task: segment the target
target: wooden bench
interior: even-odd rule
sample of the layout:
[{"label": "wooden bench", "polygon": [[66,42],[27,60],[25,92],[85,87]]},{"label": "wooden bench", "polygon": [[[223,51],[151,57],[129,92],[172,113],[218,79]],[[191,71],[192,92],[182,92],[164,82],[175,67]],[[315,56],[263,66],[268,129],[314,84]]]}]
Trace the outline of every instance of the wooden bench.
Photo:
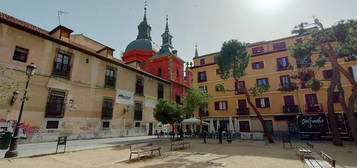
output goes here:
[{"label": "wooden bench", "polygon": [[313,157],[312,156],[312,152],[314,148],[314,145],[308,142],[306,143],[306,147],[304,146],[298,146],[296,151],[296,155],[299,156],[299,157],[301,161],[305,158]]},{"label": "wooden bench", "polygon": [[319,158],[320,156],[322,160],[318,160],[318,159],[311,157],[313,158],[308,158],[304,159],[304,167],[313,168],[335,168],[335,160],[334,160],[329,156],[325,153],[324,152],[320,152],[319,154]]},{"label": "wooden bench", "polygon": [[154,145],[151,143],[142,143],[140,144],[136,144],[130,145],[130,155],[129,160],[131,160],[132,154],[137,154],[138,156],[138,158],[140,158],[140,154],[145,154],[150,153],[152,157],[154,151],[158,151],[159,155],[161,155],[160,148],[159,146]]},{"label": "wooden bench", "polygon": [[173,150],[175,148],[185,148],[185,144],[186,145],[189,147],[190,147],[190,143],[188,142],[186,142],[181,139],[177,140],[175,140],[171,141],[170,151],[171,150]]}]

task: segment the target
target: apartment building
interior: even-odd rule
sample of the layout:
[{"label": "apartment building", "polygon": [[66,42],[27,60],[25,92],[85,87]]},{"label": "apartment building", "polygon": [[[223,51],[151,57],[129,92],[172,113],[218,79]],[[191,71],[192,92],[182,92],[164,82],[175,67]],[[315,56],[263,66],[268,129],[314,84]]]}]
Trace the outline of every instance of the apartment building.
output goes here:
[{"label": "apartment building", "polygon": [[[327,113],[327,89],[332,73],[330,64],[323,68],[319,69],[316,74],[317,78],[325,80],[322,89],[316,92],[306,87],[306,81],[291,78],[297,74],[297,69],[305,65],[311,65],[311,60],[304,60],[304,62],[297,62],[291,55],[288,50],[289,46],[297,42],[301,42],[307,36],[292,36],[284,38],[250,44],[247,49],[251,58],[244,77],[240,78],[238,84],[232,79],[226,80],[220,79],[219,69],[214,58],[220,53],[214,53],[200,56],[196,55],[193,60],[194,64],[192,68],[193,72],[193,84],[208,92],[211,98],[207,104],[194,113],[196,117],[200,117],[207,121],[213,118],[215,126],[219,121],[221,126],[227,126],[230,116],[234,119],[237,131],[242,132],[246,132],[263,131],[260,123],[251,107],[247,104],[245,95],[239,89],[242,85],[247,88],[251,88],[258,84],[270,84],[270,90],[256,97],[252,97],[252,101],[261,113],[269,130],[274,133],[290,131],[292,133],[296,132],[297,128],[296,119],[296,114]],[[355,57],[339,58],[339,63],[353,75],[357,80],[357,60]],[[345,77],[341,76],[341,81],[345,91],[346,99],[351,95],[351,86]],[[343,112],[338,99],[339,92],[335,92],[334,101],[335,109],[337,113]],[[215,86],[218,84],[224,84],[230,91],[222,91]],[[317,54],[312,56],[313,61],[319,57]],[[291,70],[291,66],[296,67]]]}]

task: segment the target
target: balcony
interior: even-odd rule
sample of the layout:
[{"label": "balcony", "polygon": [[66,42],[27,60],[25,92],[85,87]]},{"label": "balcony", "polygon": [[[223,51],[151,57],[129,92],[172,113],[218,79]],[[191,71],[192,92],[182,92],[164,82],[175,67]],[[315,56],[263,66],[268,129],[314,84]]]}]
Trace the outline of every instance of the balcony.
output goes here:
[{"label": "balcony", "polygon": [[244,94],[244,92],[243,88],[236,88],[235,93],[236,95],[243,94]]},{"label": "balcony", "polygon": [[46,110],[45,117],[48,118],[61,118],[65,115],[63,115],[64,109],[65,106],[63,102],[62,103],[56,102],[48,102],[46,106]]},{"label": "balcony", "polygon": [[286,113],[298,113],[299,111],[299,107],[296,105],[284,105],[283,108],[283,112]]},{"label": "balcony", "polygon": [[298,87],[296,83],[289,83],[287,84],[281,85],[279,89],[277,90],[284,92],[290,92],[298,89]]},{"label": "balcony", "polygon": [[356,61],[357,60],[357,56],[353,55],[351,55],[343,57],[345,58],[345,62]]},{"label": "balcony", "polygon": [[320,104],[306,104],[305,107],[305,112],[310,113],[316,113],[323,112],[322,105]]},{"label": "balcony", "polygon": [[277,71],[281,71],[288,70],[289,69],[289,65],[285,66],[279,65],[278,63],[277,67]]},{"label": "balcony", "polygon": [[64,77],[65,78],[69,78],[70,68],[71,68],[70,65],[56,62],[55,61],[52,74],[58,76]]},{"label": "balcony", "polygon": [[199,111],[199,115],[200,117],[204,117],[209,116],[209,112],[207,111]]},{"label": "balcony", "polygon": [[237,115],[249,115],[249,108],[237,108]]},{"label": "balcony", "polygon": [[111,107],[103,107],[102,110],[102,114],[101,118],[104,120],[111,120],[113,116],[113,108]]}]

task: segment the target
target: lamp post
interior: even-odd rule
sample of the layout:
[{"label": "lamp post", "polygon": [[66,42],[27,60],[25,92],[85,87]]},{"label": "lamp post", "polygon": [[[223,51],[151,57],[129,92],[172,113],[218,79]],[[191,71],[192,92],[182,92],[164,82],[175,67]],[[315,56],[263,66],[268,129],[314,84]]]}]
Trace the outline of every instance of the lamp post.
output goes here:
[{"label": "lamp post", "polygon": [[17,150],[18,136],[19,128],[23,110],[25,101],[26,101],[27,97],[27,91],[29,84],[31,76],[33,76],[34,75],[37,68],[35,64],[33,63],[32,63],[26,67],[26,71],[27,79],[25,88],[24,92],[20,109],[20,111],[17,122],[16,121],[15,130],[13,136],[12,136],[10,145],[9,149],[5,154],[5,158],[7,158],[16,157],[18,154]]}]

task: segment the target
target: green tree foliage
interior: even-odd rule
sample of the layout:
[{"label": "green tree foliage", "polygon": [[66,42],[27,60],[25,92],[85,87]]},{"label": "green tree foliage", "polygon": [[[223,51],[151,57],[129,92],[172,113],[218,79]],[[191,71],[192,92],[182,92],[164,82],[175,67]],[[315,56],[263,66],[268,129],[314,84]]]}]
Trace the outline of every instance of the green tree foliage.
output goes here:
[{"label": "green tree foliage", "polygon": [[[333,143],[336,145],[343,145],[338,132],[336,116],[335,117],[332,96],[336,87],[343,95],[344,91],[340,79],[340,72],[344,75],[353,86],[353,92],[357,91],[357,84],[345,69],[341,67],[337,59],[343,57],[347,57],[347,59],[356,58],[357,54],[357,23],[355,20],[343,21],[338,22],[337,24],[328,29],[325,29],[319,20],[315,19],[312,25],[317,26],[315,30],[310,32],[310,37],[305,39],[303,43],[296,43],[289,47],[291,55],[299,62],[305,60],[313,60],[312,66],[303,66],[298,69],[298,75],[295,75],[302,81],[307,81],[306,86],[314,91],[318,91],[322,86],[322,80],[315,76],[316,73],[309,73],[320,70],[318,68],[324,67],[327,62],[331,63],[333,73],[332,78],[327,91],[328,98],[327,102],[328,106],[328,111],[329,121],[333,136]],[[354,107],[347,107],[344,96],[340,97],[341,104],[349,121],[349,126],[351,129],[352,135],[357,145],[357,126],[356,121],[353,115]],[[296,27],[302,30],[309,24],[303,23]],[[318,54],[319,58],[315,59],[311,58],[313,54]],[[302,35],[298,31],[293,31],[294,34]],[[351,96],[354,100],[349,100],[354,101],[357,97]]]},{"label": "green tree foliage", "polygon": [[195,109],[198,108],[205,103],[207,103],[209,98],[207,93],[197,87],[191,86],[188,90],[183,103],[183,110],[185,118],[188,118],[192,116]]},{"label": "green tree foliage", "polygon": [[222,46],[220,54],[217,57],[217,63],[219,67],[221,79],[227,79],[231,77],[235,78],[239,78],[245,75],[245,71],[248,65],[249,59],[250,59],[250,55],[248,54],[246,49],[247,45],[246,43],[242,43],[236,40],[229,40],[231,41],[224,42]]},{"label": "green tree foliage", "polygon": [[182,121],[182,107],[174,102],[170,101],[166,99],[159,99],[158,103],[157,104],[154,109],[154,118],[163,124],[171,124],[178,123]]}]

